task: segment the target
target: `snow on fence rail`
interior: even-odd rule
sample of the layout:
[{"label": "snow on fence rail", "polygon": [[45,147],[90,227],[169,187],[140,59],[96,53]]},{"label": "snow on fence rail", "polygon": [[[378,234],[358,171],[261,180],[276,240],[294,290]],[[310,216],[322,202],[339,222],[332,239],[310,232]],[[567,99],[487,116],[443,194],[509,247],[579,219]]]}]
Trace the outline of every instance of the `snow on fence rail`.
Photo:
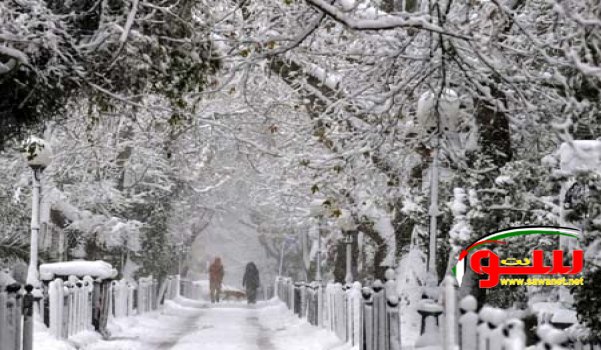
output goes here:
[{"label": "snow on fence rail", "polygon": [[378,280],[370,287],[362,287],[359,281],[350,286],[343,286],[339,283],[329,283],[324,287],[321,283],[315,282],[310,283],[298,282],[294,283],[290,278],[276,277],[275,295],[286,304],[288,308],[300,317],[306,319],[310,324],[328,329],[333,332],[341,339],[354,346],[358,345],[361,350],[401,350],[399,300],[396,290],[396,281],[392,278],[395,273],[391,270],[386,273],[388,280],[384,283]]}]

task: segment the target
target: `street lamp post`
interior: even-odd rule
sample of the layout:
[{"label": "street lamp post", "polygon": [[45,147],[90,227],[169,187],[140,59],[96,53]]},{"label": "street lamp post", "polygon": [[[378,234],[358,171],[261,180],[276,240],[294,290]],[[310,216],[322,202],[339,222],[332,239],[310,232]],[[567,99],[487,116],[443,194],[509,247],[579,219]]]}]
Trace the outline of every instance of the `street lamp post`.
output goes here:
[{"label": "street lamp post", "polygon": [[439,92],[427,91],[423,93],[418,101],[416,115],[419,123],[419,127],[425,132],[426,140],[432,150],[432,161],[430,171],[430,204],[428,212],[430,219],[429,246],[429,256],[427,268],[433,282],[433,284],[437,284],[436,258],[437,232],[437,216],[440,214],[438,206],[439,194],[439,155],[441,148],[441,138],[444,138],[448,133],[456,130],[459,123],[459,113],[460,101],[457,94],[454,90],[446,88]]},{"label": "street lamp post", "polygon": [[323,217],[318,218],[319,221],[317,235],[317,254],[316,261],[317,264],[316,269],[316,279],[317,283],[322,281],[321,268],[322,263],[321,262],[321,232]]},{"label": "street lamp post", "polygon": [[316,199],[311,203],[310,210],[310,215],[318,220],[318,230],[317,235],[318,241],[316,275],[316,281],[318,286],[317,301],[317,323],[319,327],[323,327],[324,322],[323,313],[323,297],[324,299],[323,290],[321,270],[321,230],[327,211],[326,207],[327,201],[323,199]]},{"label": "street lamp post", "polygon": [[316,282],[322,282],[321,267],[321,231],[324,219],[326,212],[325,204],[325,200],[317,199],[311,203],[310,211],[311,211],[310,215],[318,220],[317,240],[316,275]]},{"label": "street lamp post", "polygon": [[427,269],[430,274],[437,274],[436,269],[436,251],[437,229],[438,203],[439,196],[438,195],[439,182],[438,165],[438,159],[439,147],[437,142],[434,146],[432,154],[433,159],[431,166],[430,193],[430,205],[429,209],[430,223],[429,258]]},{"label": "street lamp post", "polygon": [[40,203],[41,183],[40,179],[44,169],[51,163],[52,151],[50,145],[42,139],[31,136],[22,144],[22,153],[32,170],[32,180],[33,184],[32,199],[31,237],[30,248],[30,258],[27,279],[27,283],[36,286],[39,284],[37,267],[38,261],[38,240],[40,225]]},{"label": "street lamp post", "polygon": [[356,228],[352,215],[347,211],[343,211],[338,221],[338,223],[343,232],[346,236],[344,241],[346,245],[346,268],[345,282],[348,286],[353,282],[352,267],[352,245],[353,241],[352,237],[352,233]]}]

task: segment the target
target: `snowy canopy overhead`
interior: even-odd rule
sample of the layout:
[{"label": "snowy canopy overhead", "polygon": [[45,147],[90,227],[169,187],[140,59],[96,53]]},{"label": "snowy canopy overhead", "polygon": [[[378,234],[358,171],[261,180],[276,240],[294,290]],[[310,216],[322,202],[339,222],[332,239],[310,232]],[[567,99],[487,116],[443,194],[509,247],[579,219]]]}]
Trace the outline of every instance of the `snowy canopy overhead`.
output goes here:
[{"label": "snowy canopy overhead", "polygon": [[601,141],[595,140],[574,140],[574,141],[562,143],[559,149],[560,170],[572,173],[579,171],[601,170]]},{"label": "snowy canopy overhead", "polygon": [[44,264],[40,265],[40,275],[42,280],[50,280],[57,276],[90,276],[94,278],[105,279],[113,278],[117,276],[117,272],[109,263],[99,260],[94,261],[74,261],[54,263]]}]

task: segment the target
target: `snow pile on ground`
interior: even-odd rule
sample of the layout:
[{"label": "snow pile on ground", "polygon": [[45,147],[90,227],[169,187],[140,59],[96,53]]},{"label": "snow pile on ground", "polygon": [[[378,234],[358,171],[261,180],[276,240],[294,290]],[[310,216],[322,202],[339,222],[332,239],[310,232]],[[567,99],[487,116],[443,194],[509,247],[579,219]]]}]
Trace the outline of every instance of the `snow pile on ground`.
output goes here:
[{"label": "snow pile on ground", "polygon": [[82,332],[72,337],[67,341],[58,339],[51,334],[46,326],[42,322],[36,321],[34,325],[34,337],[33,350],[77,350],[86,347],[86,346],[97,342],[101,340],[101,335],[95,332],[87,331]]},{"label": "snow pile on ground", "polygon": [[401,301],[400,305],[401,309],[401,331],[403,346],[415,343],[421,327],[421,319],[417,311],[417,307],[422,300],[423,286],[426,282],[426,276],[427,274],[424,253],[417,249],[411,249],[401,260],[397,269],[397,281],[398,291]]},{"label": "snow pile on ground", "polygon": [[257,311],[258,320],[264,333],[271,335],[269,341],[273,349],[302,350],[336,350],[351,349],[351,346],[340,340],[332,333],[326,330],[315,327],[293,315],[282,302],[274,300],[258,304],[260,307]]}]

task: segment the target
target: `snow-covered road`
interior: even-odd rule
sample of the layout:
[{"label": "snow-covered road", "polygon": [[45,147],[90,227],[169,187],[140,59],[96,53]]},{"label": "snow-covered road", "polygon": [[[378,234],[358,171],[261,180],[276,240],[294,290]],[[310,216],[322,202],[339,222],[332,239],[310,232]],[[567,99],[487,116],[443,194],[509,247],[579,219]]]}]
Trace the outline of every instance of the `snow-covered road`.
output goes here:
[{"label": "snow-covered road", "polygon": [[169,303],[163,311],[152,313],[142,316],[113,321],[113,335],[110,340],[93,342],[80,348],[87,350],[242,350],[342,350],[350,348],[333,335],[323,330],[313,327],[291,314],[282,303],[275,301],[262,302],[252,308],[243,303],[220,304],[215,306],[183,300],[178,303]]}]

